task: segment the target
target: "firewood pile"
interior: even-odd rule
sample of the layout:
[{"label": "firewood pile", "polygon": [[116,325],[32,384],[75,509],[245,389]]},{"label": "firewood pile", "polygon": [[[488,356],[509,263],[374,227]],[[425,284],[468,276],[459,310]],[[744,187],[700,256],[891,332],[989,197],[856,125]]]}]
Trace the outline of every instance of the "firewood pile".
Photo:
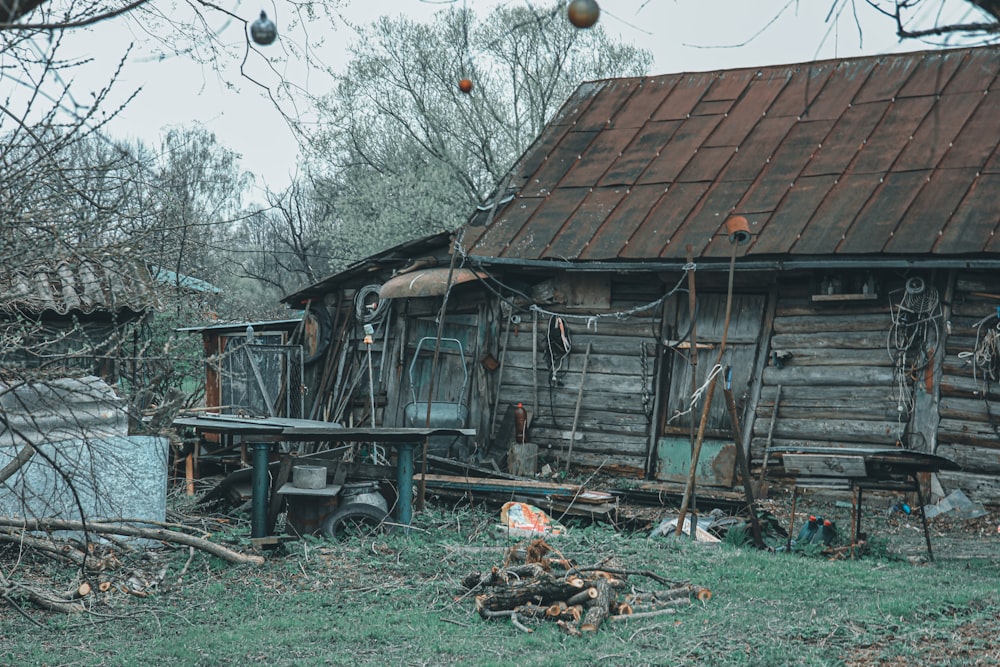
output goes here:
[{"label": "firewood pile", "polygon": [[[478,612],[483,619],[509,619],[514,626],[525,632],[532,632],[531,623],[544,620],[557,623],[562,630],[571,635],[597,632],[605,621],[617,621],[672,614],[695,603],[706,603],[711,597],[711,590],[685,582],[675,582],[649,571],[633,571],[604,567],[610,558],[595,567],[581,567],[571,562],[542,539],[538,539],[509,549],[504,564],[484,573],[472,573],[461,581],[468,594],[474,594]],[[660,585],[658,590],[639,589],[630,579],[638,577],[651,580]]]}]

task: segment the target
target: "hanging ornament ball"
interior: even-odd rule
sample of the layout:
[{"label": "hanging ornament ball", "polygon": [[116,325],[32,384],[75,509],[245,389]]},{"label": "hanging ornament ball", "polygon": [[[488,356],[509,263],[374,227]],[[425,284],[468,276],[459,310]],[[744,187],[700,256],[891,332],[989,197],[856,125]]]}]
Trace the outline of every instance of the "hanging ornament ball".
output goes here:
[{"label": "hanging ornament ball", "polygon": [[473,83],[471,79],[467,78],[464,78],[459,81],[458,87],[463,93],[470,94],[473,88]]},{"label": "hanging ornament ball", "polygon": [[568,17],[570,22],[577,28],[590,28],[597,22],[600,14],[600,9],[598,3],[594,0],[571,0],[568,6]]},{"label": "hanging ornament ball", "polygon": [[250,29],[251,37],[256,44],[264,46],[271,44],[276,40],[277,32],[274,22],[269,19],[264,11],[261,11],[259,18],[251,24]]}]

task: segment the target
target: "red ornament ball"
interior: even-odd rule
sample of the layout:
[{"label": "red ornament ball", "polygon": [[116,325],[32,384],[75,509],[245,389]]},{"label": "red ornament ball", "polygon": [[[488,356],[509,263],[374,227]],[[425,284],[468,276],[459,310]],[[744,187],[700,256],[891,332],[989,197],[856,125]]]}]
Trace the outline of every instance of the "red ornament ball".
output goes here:
[{"label": "red ornament ball", "polygon": [[600,9],[598,3],[594,0],[573,0],[569,3],[568,10],[568,17],[570,22],[577,28],[590,28],[597,22],[600,14]]},{"label": "red ornament ball", "polygon": [[458,87],[462,92],[467,94],[471,93],[473,88],[473,84],[472,79],[464,78],[459,81]]}]

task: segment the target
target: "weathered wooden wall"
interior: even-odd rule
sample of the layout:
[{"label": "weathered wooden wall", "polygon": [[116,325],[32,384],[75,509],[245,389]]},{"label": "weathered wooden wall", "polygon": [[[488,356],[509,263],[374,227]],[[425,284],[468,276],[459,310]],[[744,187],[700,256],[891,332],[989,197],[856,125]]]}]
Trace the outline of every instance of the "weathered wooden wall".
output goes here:
[{"label": "weathered wooden wall", "polygon": [[[781,278],[768,352],[770,360],[762,375],[762,385],[752,428],[751,453],[753,461],[762,461],[777,397],[778,410],[772,433],[772,446],[800,445],[831,446],[855,443],[893,445],[902,434],[907,418],[898,409],[898,389],[893,377],[892,363],[886,348],[888,330],[891,322],[887,299],[815,303],[811,299],[810,275],[788,275]],[[774,353],[788,356],[779,367],[774,360]]]},{"label": "weathered wooden wall", "polygon": [[[645,473],[654,403],[654,377],[657,360],[657,336],[660,324],[660,309],[638,312],[624,320],[612,316],[654,301],[663,295],[665,286],[657,280],[611,280],[609,308],[548,308],[535,319],[531,314],[522,314],[521,323],[512,326],[504,355],[503,375],[499,380],[498,410],[501,414],[510,406],[522,402],[532,415],[528,440],[539,446],[539,458],[562,467],[569,453],[578,398],[580,407],[572,449],[571,466],[592,469],[600,467],[603,472],[639,477]],[[572,334],[572,349],[553,381],[547,357],[548,351],[544,338],[551,316],[549,312],[563,314]],[[588,324],[586,316],[598,316]],[[591,347],[588,360],[585,352]]]},{"label": "weathered wooden wall", "polygon": [[1000,383],[990,380],[976,355],[977,343],[982,346],[988,330],[997,328],[997,308],[1000,303],[1000,277],[995,274],[966,272],[958,275],[951,304],[950,332],[946,340],[940,386],[939,424],[936,453],[956,461],[963,467],[964,471],[940,473],[939,477],[946,492],[959,487],[976,500],[993,503],[1000,503],[1000,438],[997,433],[1000,419]]}]

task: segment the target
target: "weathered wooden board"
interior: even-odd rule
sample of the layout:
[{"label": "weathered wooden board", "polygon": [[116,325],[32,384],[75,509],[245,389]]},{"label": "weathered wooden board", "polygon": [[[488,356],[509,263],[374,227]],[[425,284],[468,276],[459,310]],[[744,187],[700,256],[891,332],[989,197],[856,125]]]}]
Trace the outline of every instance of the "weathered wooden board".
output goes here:
[{"label": "weathered wooden board", "polygon": [[1000,476],[948,471],[936,473],[946,493],[956,489],[962,489],[971,499],[988,504],[1000,504]]},{"label": "weathered wooden board", "polygon": [[841,455],[833,454],[784,454],[781,458],[786,473],[797,476],[814,477],[865,478],[867,473],[864,457],[846,454]]},{"label": "weathered wooden board", "polygon": [[[780,419],[775,423],[774,436],[780,438],[807,440],[813,439],[859,443],[895,444],[901,426],[894,421],[832,420],[800,420]],[[767,426],[760,420],[756,420],[754,426],[754,436],[767,436]]]},{"label": "weathered wooden board", "polygon": [[775,334],[803,333],[824,333],[828,335],[830,331],[845,332],[854,332],[869,331],[886,333],[891,323],[891,319],[887,310],[883,304],[880,312],[868,314],[859,313],[853,310],[842,313],[816,313],[814,307],[809,314],[791,316],[780,313],[775,317],[773,326]]},{"label": "weathered wooden board", "polygon": [[1000,474],[1000,441],[995,448],[990,448],[944,443],[939,443],[935,453],[958,463],[962,468],[983,473]]},{"label": "weathered wooden board", "polygon": [[791,354],[791,358],[782,359],[783,366],[849,366],[854,367],[891,366],[893,362],[885,349],[863,350],[854,349],[804,348],[775,349],[781,353]]},{"label": "weathered wooden board", "polygon": [[893,373],[891,368],[867,367],[856,368],[850,367],[801,367],[787,366],[781,369],[772,366],[765,369],[763,379],[765,385],[783,385],[783,387],[792,387],[800,385],[871,386],[883,385],[890,387],[893,383]]},{"label": "weathered wooden board", "polygon": [[840,332],[835,329],[821,333],[797,333],[777,334],[771,337],[771,349],[808,348],[829,348],[852,349],[880,349],[885,347],[887,338],[887,332]]}]

